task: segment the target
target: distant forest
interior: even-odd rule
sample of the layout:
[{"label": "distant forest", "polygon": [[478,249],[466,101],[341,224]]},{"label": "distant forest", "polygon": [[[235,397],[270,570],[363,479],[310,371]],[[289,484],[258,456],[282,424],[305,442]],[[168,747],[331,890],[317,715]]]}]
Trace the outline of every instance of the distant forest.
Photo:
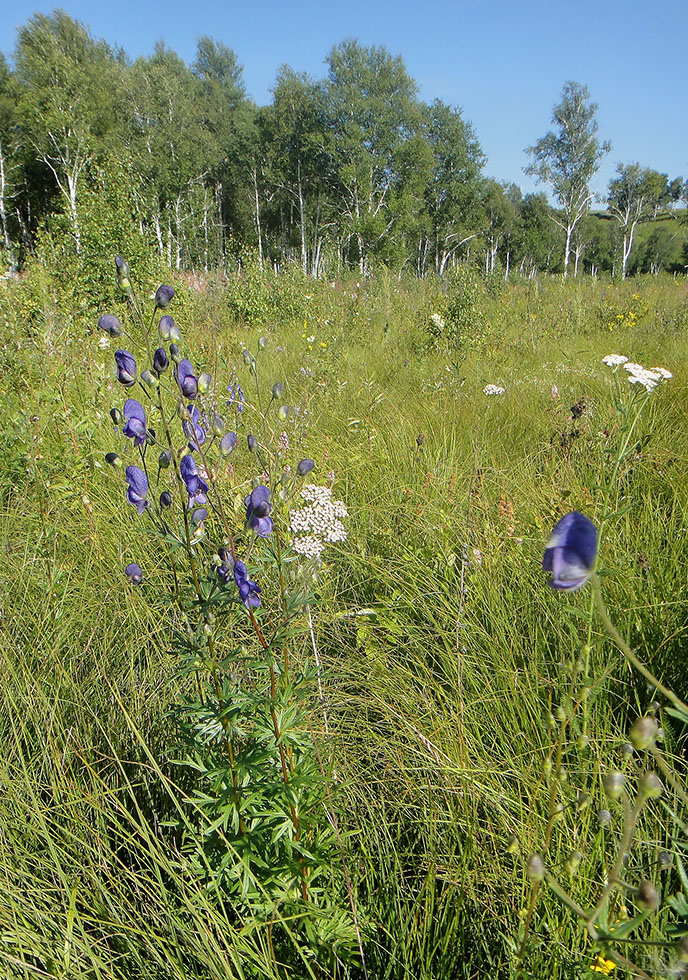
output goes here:
[{"label": "distant forest", "polygon": [[[502,184],[484,175],[486,161],[478,136],[459,108],[438,101],[423,103],[401,57],[347,39],[327,55],[325,77],[315,80],[284,65],[277,72],[270,105],[258,106],[247,97],[240,64],[230,47],[204,36],[190,65],[162,44],[152,56],[131,61],[123,50],[109,46],[63,12],[34,15],[19,31],[12,55],[0,58],[0,270],[18,270],[46,235],[77,256],[102,234],[117,238],[108,245],[121,249],[120,239],[136,236],[171,268],[216,269],[253,256],[263,267],[298,263],[307,275],[332,275],[348,267],[364,272],[379,263],[425,276],[466,262],[493,274],[592,273],[684,272],[688,259],[686,209],[687,183],[635,163],[619,164],[604,201],[592,201],[588,185],[608,147],[598,140],[594,106],[585,87],[568,82],[552,117],[553,128],[530,148],[530,172],[542,181],[543,193],[523,195],[517,184]],[[559,206],[550,207],[545,187]]]}]

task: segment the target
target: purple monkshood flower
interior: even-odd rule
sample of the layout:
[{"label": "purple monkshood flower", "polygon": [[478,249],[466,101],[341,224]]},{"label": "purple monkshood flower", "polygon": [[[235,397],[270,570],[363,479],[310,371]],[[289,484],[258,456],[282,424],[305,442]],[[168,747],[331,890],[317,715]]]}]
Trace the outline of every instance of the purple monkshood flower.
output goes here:
[{"label": "purple monkshood flower", "polygon": [[160,285],[155,294],[155,298],[156,306],[161,309],[164,309],[168,307],[174,295],[174,288],[168,285]]},{"label": "purple monkshood flower", "polygon": [[199,475],[196,462],[191,454],[187,454],[182,459],[180,463],[180,473],[185,484],[189,498],[189,508],[193,507],[196,503],[201,504],[205,504],[207,499],[206,495],[209,489],[207,484]]},{"label": "purple monkshood flower", "polygon": [[193,367],[191,363],[188,359],[182,359],[175,369],[175,377],[185,398],[194,399],[198,392],[198,380],[193,371]]},{"label": "purple monkshood flower", "polygon": [[127,492],[127,500],[137,508],[137,512],[141,515],[149,504],[147,497],[149,487],[148,480],[144,471],[135,465],[129,465],[126,470],[126,478],[129,485]]},{"label": "purple monkshood flower", "polygon": [[137,563],[129,563],[125,569],[125,573],[130,583],[134,585],[140,585],[143,579],[141,566]]},{"label": "purple monkshood flower", "polygon": [[256,608],[261,605],[260,595],[261,589],[254,581],[249,580],[246,565],[240,561],[236,561],[233,567],[233,571],[235,582],[238,588],[240,597],[247,609],[250,607]]},{"label": "purple monkshood flower", "polygon": [[312,459],[303,459],[298,462],[297,468],[297,474],[300,476],[305,476],[314,469],[315,464]]},{"label": "purple monkshood flower", "polygon": [[169,365],[169,359],[167,353],[163,347],[155,349],[153,360],[153,369],[159,374],[163,373]]},{"label": "purple monkshood flower", "polygon": [[553,573],[549,583],[553,588],[564,590],[573,591],[585,585],[594,570],[597,548],[597,530],[589,518],[578,512],[570,512],[557,523],[547,544],[542,564],[544,570]]},{"label": "purple monkshood flower", "polygon": [[145,412],[141,404],[135,399],[129,399],[125,402],[124,409],[124,416],[125,424],[122,431],[125,436],[129,438],[134,438],[134,446],[140,446],[144,444],[146,436],[146,419]]},{"label": "purple monkshood flower", "polygon": [[122,330],[121,323],[115,315],[111,314],[104,314],[99,318],[98,325],[102,329],[111,337],[120,337]]},{"label": "purple monkshood flower", "polygon": [[220,439],[220,452],[222,456],[229,456],[237,444],[237,434],[233,432],[228,432]]},{"label": "purple monkshood flower", "polygon": [[187,407],[190,418],[182,420],[182,427],[185,435],[188,441],[189,449],[196,452],[202,444],[206,441],[206,431],[200,424],[201,416],[198,407],[191,405]]},{"label": "purple monkshood flower", "polygon": [[197,526],[201,524],[205,520],[208,518],[208,510],[205,508],[199,508],[193,512],[192,517],[192,523]]},{"label": "purple monkshood flower", "polygon": [[273,522],[269,515],[271,512],[270,491],[265,485],[259,485],[245,498],[246,512],[246,523],[258,536],[267,537],[273,529]]},{"label": "purple monkshood flower", "polygon": [[114,355],[117,367],[117,376],[119,382],[128,387],[132,385],[136,382],[137,368],[135,359],[128,351],[122,350],[117,350]]}]

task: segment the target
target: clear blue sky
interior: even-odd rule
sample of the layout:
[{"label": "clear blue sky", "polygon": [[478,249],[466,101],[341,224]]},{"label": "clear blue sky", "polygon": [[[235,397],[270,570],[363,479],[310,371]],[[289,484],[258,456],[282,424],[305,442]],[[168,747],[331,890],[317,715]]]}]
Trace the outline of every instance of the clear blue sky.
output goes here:
[{"label": "clear blue sky", "polygon": [[[438,98],[463,108],[464,118],[472,122],[488,159],[486,173],[500,180],[515,181],[526,191],[536,187],[522,172],[527,159],[523,151],[550,128],[551,110],[567,79],[586,84],[598,106],[599,136],[612,142],[612,149],[593,185],[596,191],[603,192],[617,162],[638,162],[674,176],[688,177],[688,91],[686,87],[686,39],[688,35],[688,0],[529,0],[520,4],[507,0],[429,0],[405,4],[399,0],[264,0],[240,3],[235,0],[109,0],[64,0],[62,7],[73,17],[88,25],[95,36],[121,46],[132,59],[152,52],[156,40],[162,40],[188,62],[192,61],[198,36],[208,35],[234,49],[242,65],[248,92],[258,104],[267,104],[277,68],[284,62],[319,79],[325,74],[324,58],[334,44],[351,37],[366,45],[384,45],[392,54],[401,54],[425,101]],[[9,1],[0,22],[0,50],[11,55],[17,30],[35,11],[50,12],[56,3]]]}]

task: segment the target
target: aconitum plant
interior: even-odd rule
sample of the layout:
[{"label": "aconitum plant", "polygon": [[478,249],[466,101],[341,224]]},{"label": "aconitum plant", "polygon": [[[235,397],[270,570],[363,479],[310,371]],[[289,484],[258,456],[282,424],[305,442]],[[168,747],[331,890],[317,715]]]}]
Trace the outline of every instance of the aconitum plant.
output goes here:
[{"label": "aconitum plant", "polygon": [[[304,549],[301,534],[289,521],[290,500],[298,477],[300,500],[309,499],[304,479],[315,467],[314,460],[287,460],[289,442],[282,431],[289,408],[281,403],[285,384],[272,378],[261,396],[260,361],[268,342],[263,338],[255,355],[245,350],[243,359],[257,394],[252,401],[235,372],[218,384],[185,346],[183,330],[167,310],[174,301],[174,288],[163,284],[156,290],[150,320],[144,319],[126,260],[117,257],[117,273],[129,310],[102,314],[99,327],[111,336],[122,336],[128,348],[115,351],[115,372],[127,396],[110,410],[117,445],[106,455],[113,481],[124,471],[133,556],[122,577],[153,603],[160,602],[159,577],[169,568],[167,600],[160,610],[174,624],[175,675],[187,675],[192,698],[171,707],[178,727],[170,734],[170,749],[188,770],[189,798],[181,801],[195,830],[181,841],[188,867],[234,916],[264,923],[277,959],[282,962],[290,945],[277,923],[313,916],[309,929],[319,961],[331,975],[336,961],[349,959],[356,943],[349,902],[339,874],[340,855],[324,805],[330,794],[329,775],[313,737],[309,714],[318,704],[319,669],[300,657],[312,605],[307,564],[322,565],[320,551]],[[313,511],[310,534],[321,533],[331,544],[347,538],[340,524],[319,528],[320,512]],[[332,922],[337,923],[337,950],[331,944]],[[324,879],[340,883],[327,894]],[[158,551],[151,553],[151,531]],[[347,512],[339,501],[339,517]]]}]

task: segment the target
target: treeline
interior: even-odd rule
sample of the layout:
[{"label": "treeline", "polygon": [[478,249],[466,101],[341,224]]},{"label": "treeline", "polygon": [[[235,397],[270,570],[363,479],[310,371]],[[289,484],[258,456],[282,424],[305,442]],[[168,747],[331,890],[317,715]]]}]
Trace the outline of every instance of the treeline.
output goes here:
[{"label": "treeline", "polygon": [[[317,276],[350,266],[364,271],[376,262],[413,270],[419,275],[442,274],[456,262],[472,262],[488,272],[534,274],[539,271],[609,271],[617,273],[682,269],[688,258],[683,227],[675,218],[686,196],[686,184],[635,164],[619,168],[603,213],[591,213],[589,191],[572,228],[564,200],[561,210],[551,208],[544,193],[522,195],[518,186],[501,184],[484,175],[486,159],[473,128],[457,108],[438,101],[423,103],[401,57],[348,40],[334,47],[326,58],[327,76],[316,81],[285,66],[278,70],[269,106],[257,106],[247,97],[240,64],[231,48],[204,36],[190,66],[162,44],[152,56],[131,61],[124,52],[92,37],[84,27],[62,11],[35,15],[19,31],[11,61],[0,55],[0,257],[6,267],[18,269],[44,232],[60,233],[78,255],[99,211],[94,201],[106,194],[111,220],[113,208],[171,267],[213,269],[251,251],[262,265],[298,262],[307,274]],[[532,171],[546,183],[550,180],[535,145]],[[635,228],[651,223],[654,230],[634,247]]]}]

